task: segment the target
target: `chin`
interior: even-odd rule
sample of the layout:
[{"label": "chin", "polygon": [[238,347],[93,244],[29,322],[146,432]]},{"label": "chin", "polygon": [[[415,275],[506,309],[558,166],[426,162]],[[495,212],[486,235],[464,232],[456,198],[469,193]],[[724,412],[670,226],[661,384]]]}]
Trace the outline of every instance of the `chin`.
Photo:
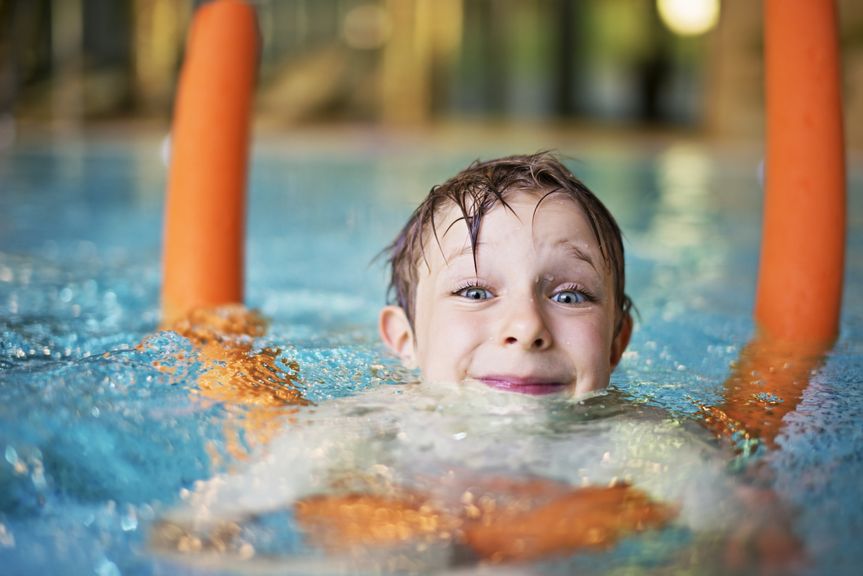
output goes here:
[{"label": "chin", "polygon": [[605,381],[604,383],[584,382],[577,382],[575,386],[571,388],[573,397],[578,399],[604,393],[607,389],[609,382]]}]

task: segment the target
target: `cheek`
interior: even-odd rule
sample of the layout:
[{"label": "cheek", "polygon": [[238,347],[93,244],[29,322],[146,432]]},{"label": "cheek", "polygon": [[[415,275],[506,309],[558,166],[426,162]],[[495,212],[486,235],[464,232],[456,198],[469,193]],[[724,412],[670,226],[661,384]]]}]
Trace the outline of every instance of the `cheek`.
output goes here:
[{"label": "cheek", "polygon": [[456,313],[454,311],[443,308],[436,311],[425,325],[422,333],[417,333],[417,353],[419,364],[424,376],[429,380],[462,378],[470,360],[471,353],[485,339],[484,328],[488,324],[481,319]]},{"label": "cheek", "polygon": [[598,362],[607,364],[610,360],[612,334],[612,329],[609,322],[601,314],[595,317],[582,319],[583,321],[562,323],[558,335],[558,340],[569,356],[576,362],[580,364],[588,363],[593,364]]},{"label": "cheek", "polygon": [[577,377],[575,391],[577,395],[603,389],[608,385],[611,373],[611,331],[607,323],[602,318],[598,317],[568,326],[562,337],[563,347],[571,365],[574,369]]}]

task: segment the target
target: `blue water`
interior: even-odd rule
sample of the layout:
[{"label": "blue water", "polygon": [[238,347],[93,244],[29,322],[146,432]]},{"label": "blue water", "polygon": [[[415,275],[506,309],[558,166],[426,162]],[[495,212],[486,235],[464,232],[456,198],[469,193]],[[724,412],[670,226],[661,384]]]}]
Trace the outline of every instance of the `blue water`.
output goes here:
[{"label": "blue water", "polygon": [[[211,477],[239,475],[249,461],[237,462],[226,443],[225,422],[244,416],[243,406],[197,400],[192,392],[202,369],[189,342],[174,333],[157,331],[161,226],[165,173],[156,141],[23,144],[0,155],[0,452],[0,574],[213,574],[263,569],[259,564],[192,564],[154,551],[149,538],[154,526]],[[698,426],[697,406],[717,403],[731,365],[751,335],[761,202],[757,154],[680,143],[613,150],[574,146],[560,150],[578,159],[570,165],[614,211],[626,236],[628,289],[641,315],[630,347],[613,378],[613,388],[626,399],[607,398],[613,410],[658,409],[670,420]],[[524,151],[489,145],[487,152],[433,152],[382,144],[341,147],[333,154],[270,143],[255,150],[250,180],[247,298],[271,321],[268,334],[255,342],[256,349],[278,346],[281,360],[300,362],[300,386],[318,406],[339,405],[407,378],[377,344],[375,322],[386,286],[382,263],[374,260],[431,185],[444,180],[477,156]],[[852,163],[846,281],[841,337],[823,365],[811,378],[801,403],[786,418],[779,449],[756,454],[774,472],[772,488],[792,512],[793,530],[806,547],[805,574],[855,574],[863,556],[856,539],[863,527],[859,480],[863,472],[863,252],[863,173]],[[530,569],[542,573],[697,570],[697,558],[684,552],[697,539],[689,529],[673,526],[656,533],[624,540],[610,551],[539,563]],[[258,550],[276,559],[302,553],[307,547],[284,507],[257,518]],[[586,416],[578,410],[553,417],[554,441],[566,441]],[[452,458],[492,449],[492,439]]]}]

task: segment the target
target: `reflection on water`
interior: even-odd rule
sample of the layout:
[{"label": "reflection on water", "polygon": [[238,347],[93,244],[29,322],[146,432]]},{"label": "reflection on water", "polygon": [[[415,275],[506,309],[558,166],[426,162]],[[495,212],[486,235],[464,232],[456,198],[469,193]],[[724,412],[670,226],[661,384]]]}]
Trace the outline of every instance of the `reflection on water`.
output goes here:
[{"label": "reflection on water", "polygon": [[709,159],[703,149],[683,144],[669,146],[657,158],[658,187],[661,191],[657,210],[661,215],[655,222],[651,230],[651,238],[647,245],[668,247],[697,246],[702,244],[709,230],[704,227],[709,223],[712,210],[709,184],[711,177]]}]

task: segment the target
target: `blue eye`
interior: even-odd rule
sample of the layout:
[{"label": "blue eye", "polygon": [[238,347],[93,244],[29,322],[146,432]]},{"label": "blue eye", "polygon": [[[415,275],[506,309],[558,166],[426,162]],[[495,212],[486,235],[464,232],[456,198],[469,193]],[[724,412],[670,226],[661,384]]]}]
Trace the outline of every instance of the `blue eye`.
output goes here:
[{"label": "blue eye", "polygon": [[588,296],[582,292],[577,290],[568,289],[557,292],[551,296],[551,300],[566,305],[572,305],[584,303],[590,300]]},{"label": "blue eye", "polygon": [[492,293],[488,290],[480,287],[473,286],[471,287],[467,287],[456,292],[456,294],[464,298],[472,300],[485,300],[493,297]]}]

